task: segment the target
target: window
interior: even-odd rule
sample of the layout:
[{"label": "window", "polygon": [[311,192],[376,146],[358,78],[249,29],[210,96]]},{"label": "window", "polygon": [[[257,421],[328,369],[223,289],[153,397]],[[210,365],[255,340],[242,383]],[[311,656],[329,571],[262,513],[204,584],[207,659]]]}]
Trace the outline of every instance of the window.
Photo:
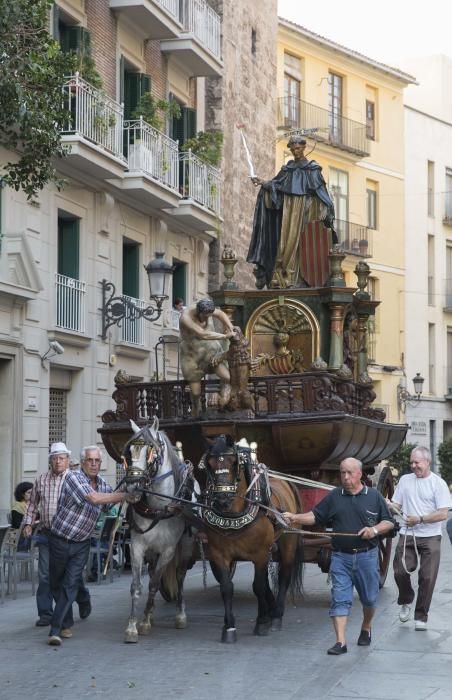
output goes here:
[{"label": "window", "polygon": [[435,394],[435,328],[435,324],[428,323],[428,350],[429,372],[429,394]]},{"label": "window", "polygon": [[428,306],[435,306],[435,293],[434,295],[435,278],[434,271],[435,273],[434,248],[434,236],[428,234],[427,249],[428,279]]},{"label": "window", "polygon": [[300,126],[300,82],[289,75],[285,73],[284,78],[284,127],[296,128]]},{"label": "window", "polygon": [[132,64],[128,63],[122,55],[120,65],[120,100],[124,105],[124,120],[130,120],[142,96],[147,93],[151,92],[151,80],[150,76],[136,71]]},{"label": "window", "polygon": [[173,259],[173,265],[174,269],[173,276],[173,300],[176,298],[180,298],[184,300],[184,304],[187,305],[187,264],[178,260]]},{"label": "window", "polygon": [[348,199],[349,195],[348,180],[348,173],[334,168],[330,168],[329,173],[329,187],[335,206],[335,213],[336,219],[343,221],[348,221]]},{"label": "window", "polygon": [[430,161],[427,162],[428,174],[427,172],[428,178],[428,200],[427,202],[428,214],[429,218],[434,216],[434,162]]},{"label": "window", "polygon": [[445,196],[445,209],[444,220],[448,223],[452,223],[452,169],[447,168],[446,171]]},{"label": "window", "polygon": [[72,279],[79,280],[79,219],[60,211],[58,218],[58,273]]},{"label": "window", "polygon": [[446,378],[447,384],[445,393],[452,395],[452,328],[448,327],[447,330],[447,376]]},{"label": "window", "polygon": [[377,190],[378,184],[371,181],[366,181],[366,193],[367,215],[367,227],[371,229],[377,229]]},{"label": "window", "polygon": [[180,149],[186,141],[196,136],[196,110],[185,106],[174,97],[175,96],[170,95],[169,99],[179,102],[181,109],[181,114],[179,118],[173,116],[170,121],[170,137],[174,140],[178,140]]},{"label": "window", "polygon": [[49,432],[48,437],[49,445],[55,442],[67,442],[66,430],[67,426],[67,391],[62,389],[50,388],[49,391]]},{"label": "window", "polygon": [[123,264],[122,293],[127,296],[134,298],[139,298],[140,293],[139,288],[139,258],[140,248],[137,243],[126,238],[123,238]]},{"label": "window", "polygon": [[251,52],[254,57],[256,55],[257,47],[257,33],[254,27],[251,31]]},{"label": "window", "polygon": [[328,81],[328,101],[330,138],[334,140],[341,141],[342,137],[342,123],[343,101],[343,81],[342,77],[330,71]]},{"label": "window", "polygon": [[445,308],[452,309],[452,244],[446,246],[446,283],[445,296],[446,294],[445,303]]},{"label": "window", "polygon": [[366,100],[366,136],[368,139],[375,140],[375,103],[369,100]]}]

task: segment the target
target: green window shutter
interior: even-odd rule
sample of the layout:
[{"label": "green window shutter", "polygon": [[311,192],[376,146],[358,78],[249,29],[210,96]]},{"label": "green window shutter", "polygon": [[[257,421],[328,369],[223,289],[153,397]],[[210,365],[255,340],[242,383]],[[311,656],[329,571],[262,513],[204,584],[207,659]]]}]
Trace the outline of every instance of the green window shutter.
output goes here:
[{"label": "green window shutter", "polygon": [[187,300],[186,291],[186,287],[187,267],[186,263],[181,263],[175,262],[175,267],[173,275],[173,300],[178,297],[183,299],[185,304]]},{"label": "green window shutter", "polygon": [[124,71],[124,119],[130,119],[132,114],[135,110],[141,97],[147,92],[151,92],[151,79],[149,75],[134,72]]},{"label": "green window shutter", "polygon": [[196,135],[196,110],[186,107],[184,107],[182,111],[184,134],[184,140],[192,139]]},{"label": "green window shutter", "polygon": [[79,279],[79,220],[71,220],[59,219],[58,224],[58,273],[74,279]]},{"label": "green window shutter", "polygon": [[123,243],[123,273],[122,294],[135,298],[139,298],[139,286],[138,282],[139,268],[139,246],[137,245]]}]

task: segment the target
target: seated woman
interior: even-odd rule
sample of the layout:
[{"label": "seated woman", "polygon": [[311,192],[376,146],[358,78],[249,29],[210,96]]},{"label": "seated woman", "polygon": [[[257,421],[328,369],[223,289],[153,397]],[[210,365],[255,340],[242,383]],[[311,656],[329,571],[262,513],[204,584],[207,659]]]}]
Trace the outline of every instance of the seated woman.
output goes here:
[{"label": "seated woman", "polygon": [[[13,529],[20,529],[22,524],[23,517],[27,509],[30,498],[33,485],[31,482],[21,482],[16,487],[14,493],[15,502],[12,507],[11,514],[11,525]],[[31,538],[25,538],[21,536],[18,546],[18,550],[23,551],[29,548]]]}]

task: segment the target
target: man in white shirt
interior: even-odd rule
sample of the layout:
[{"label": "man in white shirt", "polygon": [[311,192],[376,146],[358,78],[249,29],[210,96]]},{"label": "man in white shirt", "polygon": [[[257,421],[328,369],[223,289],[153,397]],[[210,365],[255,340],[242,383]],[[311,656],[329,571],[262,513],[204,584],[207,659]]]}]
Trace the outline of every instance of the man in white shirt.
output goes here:
[{"label": "man in white shirt", "polygon": [[398,602],[400,606],[399,619],[403,623],[409,620],[415,593],[411,584],[410,572],[414,573],[419,562],[418,587],[414,616],[416,630],[427,630],[428,614],[439,569],[441,544],[441,522],[447,519],[448,511],[452,506],[451,496],[446,482],[431,470],[431,454],[427,447],[417,447],[411,453],[410,462],[412,473],[402,476],[398,484],[390,506],[393,511],[401,513],[404,522],[400,530],[401,535],[396,550],[393,564],[395,580],[399,591]]}]

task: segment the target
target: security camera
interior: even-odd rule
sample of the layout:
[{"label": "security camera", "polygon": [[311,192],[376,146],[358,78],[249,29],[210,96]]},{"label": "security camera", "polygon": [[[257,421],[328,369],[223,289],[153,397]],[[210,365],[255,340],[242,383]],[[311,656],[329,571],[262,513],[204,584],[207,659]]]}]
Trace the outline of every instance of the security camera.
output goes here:
[{"label": "security camera", "polygon": [[50,347],[56,354],[63,354],[64,352],[64,348],[59,342],[55,340],[52,340],[48,342]]}]

